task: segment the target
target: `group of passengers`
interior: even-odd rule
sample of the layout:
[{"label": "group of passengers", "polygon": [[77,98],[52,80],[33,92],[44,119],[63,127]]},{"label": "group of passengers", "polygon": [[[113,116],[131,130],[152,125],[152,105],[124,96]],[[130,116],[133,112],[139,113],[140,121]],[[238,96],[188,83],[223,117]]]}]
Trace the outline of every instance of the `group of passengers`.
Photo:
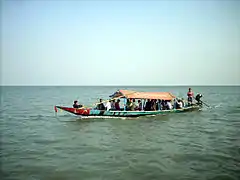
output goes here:
[{"label": "group of passengers", "polygon": [[[136,103],[136,99],[127,99],[126,104],[126,110],[129,111],[143,111],[141,110],[148,111],[166,110],[170,110],[174,108],[176,109],[180,109],[184,107],[184,103],[183,99],[176,99],[173,105],[170,100],[165,100],[149,99],[143,104],[141,100],[137,100],[137,102]],[[103,104],[102,99],[100,99],[100,101],[97,106],[96,109],[101,110],[112,110],[119,111],[124,109],[122,108],[120,108],[120,99],[117,99],[117,101],[113,100],[109,100],[104,106],[104,102]]]},{"label": "group of passengers", "polygon": [[120,99],[119,99],[115,102],[114,98],[113,100],[109,100],[106,104],[105,106],[103,103],[101,98],[100,101],[97,106],[96,109],[101,110],[121,110],[120,105]]},{"label": "group of passengers", "polygon": [[184,101],[180,99],[175,101],[173,105],[170,100],[163,100],[151,99],[153,100],[148,99],[143,108],[145,111],[149,111],[164,110],[170,110],[174,108],[179,109],[184,107]]}]

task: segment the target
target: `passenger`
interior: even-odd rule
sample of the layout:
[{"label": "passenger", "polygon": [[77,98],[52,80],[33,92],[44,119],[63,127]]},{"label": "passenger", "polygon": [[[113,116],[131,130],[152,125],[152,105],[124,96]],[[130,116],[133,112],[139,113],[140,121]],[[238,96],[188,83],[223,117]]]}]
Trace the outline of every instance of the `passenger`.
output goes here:
[{"label": "passenger", "polygon": [[142,109],[142,104],[141,100],[138,100],[138,105],[137,110],[141,111]]},{"label": "passenger", "polygon": [[145,106],[145,111],[150,111],[151,109],[151,103],[150,99],[148,99]]},{"label": "passenger", "polygon": [[178,101],[179,109],[182,109],[183,107],[183,102],[179,99]]},{"label": "passenger", "polygon": [[128,98],[126,104],[126,109],[127,111],[130,110],[130,100]]},{"label": "passenger", "polygon": [[168,109],[167,100],[164,100],[163,105],[164,110],[167,110]]},{"label": "passenger", "polygon": [[150,110],[152,110],[153,101],[154,100],[150,99],[150,103],[151,107],[150,105]]},{"label": "passenger", "polygon": [[166,109],[166,105],[165,100],[162,100],[161,103],[162,110],[165,110]]},{"label": "passenger", "polygon": [[174,99],[174,103],[173,107],[174,109],[178,109],[179,104],[178,103],[178,99],[176,99],[178,98]]},{"label": "passenger", "polygon": [[109,111],[111,108],[111,102],[110,101],[112,100],[109,100],[106,104],[105,106],[107,111]]},{"label": "passenger", "polygon": [[120,110],[120,106],[119,102],[120,104],[120,100],[119,98],[115,104],[115,110]]},{"label": "passenger", "polygon": [[155,99],[156,109],[157,110],[159,110],[159,104],[157,99]]},{"label": "passenger", "polygon": [[185,107],[185,102],[183,97],[181,100],[183,107]]},{"label": "passenger", "polygon": [[188,98],[188,105],[192,105],[193,101],[194,93],[193,93],[191,88],[189,88],[189,90],[187,94]]},{"label": "passenger", "polygon": [[183,105],[180,99],[177,99],[176,104],[176,109],[180,109],[184,106]]},{"label": "passenger", "polygon": [[161,100],[159,98],[157,104],[158,105],[157,108],[158,110],[162,110],[161,104]]},{"label": "passenger", "polygon": [[167,109],[167,110],[171,110],[172,109],[172,105],[170,101],[168,100],[166,104],[167,106],[166,105]]},{"label": "passenger", "polygon": [[105,110],[105,107],[103,103],[102,104],[102,99],[100,99],[100,101],[98,105],[97,104],[97,109],[100,110]]},{"label": "passenger", "polygon": [[114,110],[115,110],[115,100],[111,100],[111,109]]},{"label": "passenger", "polygon": [[153,99],[151,103],[151,109],[152,111],[156,111],[156,101]]},{"label": "passenger", "polygon": [[136,103],[135,104],[135,110],[134,108],[135,112],[137,110],[139,110],[139,106],[138,102]]},{"label": "passenger", "polygon": [[78,105],[78,102],[79,101],[75,100],[73,106],[73,108],[79,108],[84,107],[82,105]]},{"label": "passenger", "polygon": [[135,101],[135,99],[130,99],[130,106],[129,106],[131,111],[134,111],[136,106]]},{"label": "passenger", "polygon": [[132,111],[138,110],[138,104],[137,106],[136,101],[137,100],[133,99],[132,104],[133,104]]}]

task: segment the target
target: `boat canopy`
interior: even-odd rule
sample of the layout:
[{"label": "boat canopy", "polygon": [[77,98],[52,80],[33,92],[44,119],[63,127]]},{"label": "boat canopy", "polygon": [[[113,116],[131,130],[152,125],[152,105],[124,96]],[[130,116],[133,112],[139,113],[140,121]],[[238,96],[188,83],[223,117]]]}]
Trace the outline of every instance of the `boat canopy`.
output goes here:
[{"label": "boat canopy", "polygon": [[156,99],[167,100],[171,100],[175,98],[177,98],[169,92],[140,92],[129,90],[119,90],[112,95],[109,97],[115,98],[119,98],[117,97],[121,98],[123,97],[133,99]]}]

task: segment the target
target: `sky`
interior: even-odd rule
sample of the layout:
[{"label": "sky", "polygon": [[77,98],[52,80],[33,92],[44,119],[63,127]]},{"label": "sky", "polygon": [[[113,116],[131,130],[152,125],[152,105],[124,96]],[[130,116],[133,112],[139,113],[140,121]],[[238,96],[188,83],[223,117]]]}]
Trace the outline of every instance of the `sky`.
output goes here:
[{"label": "sky", "polygon": [[94,0],[86,1],[43,0],[39,1],[35,0],[1,0],[1,85],[147,85],[154,85],[158,86],[165,85],[240,85],[240,1],[216,1],[194,0],[179,1],[136,1],[98,1]]}]

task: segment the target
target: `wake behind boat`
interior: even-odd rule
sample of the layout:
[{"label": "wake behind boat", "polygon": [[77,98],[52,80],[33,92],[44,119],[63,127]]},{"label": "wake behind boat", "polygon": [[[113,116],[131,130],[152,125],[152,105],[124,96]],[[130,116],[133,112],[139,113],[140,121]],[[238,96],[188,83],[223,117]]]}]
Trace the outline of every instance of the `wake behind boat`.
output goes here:
[{"label": "wake behind boat", "polygon": [[[105,116],[112,117],[134,117],[154,115],[162,114],[175,113],[186,112],[195,110],[199,110],[202,106],[199,100],[196,104],[194,104],[185,102],[183,99],[178,99],[173,95],[169,92],[141,92],[126,90],[119,90],[112,95],[111,94],[111,99],[109,99],[105,106],[100,98],[100,103],[96,103],[97,107],[89,108],[81,106],[77,106],[73,105],[75,107],[55,106],[54,108],[57,113],[57,109],[61,109],[65,111],[76,115],[85,116],[102,116],[107,117]],[[124,99],[124,104],[122,108],[119,105],[120,99]],[[136,99],[138,103],[136,105]],[[77,102],[75,100],[74,104]],[[117,100],[117,102],[114,101]]]}]

